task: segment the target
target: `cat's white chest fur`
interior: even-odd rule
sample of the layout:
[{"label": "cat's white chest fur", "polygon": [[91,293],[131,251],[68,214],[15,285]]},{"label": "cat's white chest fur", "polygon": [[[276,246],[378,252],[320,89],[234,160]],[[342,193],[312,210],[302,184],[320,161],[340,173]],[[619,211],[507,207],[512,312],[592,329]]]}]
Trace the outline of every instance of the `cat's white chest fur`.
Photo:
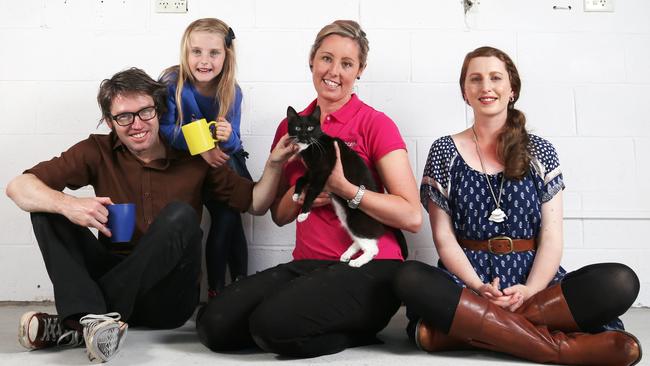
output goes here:
[{"label": "cat's white chest fur", "polygon": [[304,150],[309,147],[309,144],[304,143],[300,142],[295,143],[297,144],[299,148],[299,152],[303,151]]}]

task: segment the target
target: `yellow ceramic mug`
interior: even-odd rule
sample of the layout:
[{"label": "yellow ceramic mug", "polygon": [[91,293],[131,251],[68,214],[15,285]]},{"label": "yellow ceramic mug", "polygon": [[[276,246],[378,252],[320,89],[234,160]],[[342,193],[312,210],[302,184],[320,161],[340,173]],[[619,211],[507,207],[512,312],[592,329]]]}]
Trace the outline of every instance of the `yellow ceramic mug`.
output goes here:
[{"label": "yellow ceramic mug", "polygon": [[188,146],[191,155],[196,155],[209,150],[215,147],[215,143],[219,140],[213,138],[210,126],[215,125],[215,127],[217,122],[213,121],[208,123],[205,119],[200,119],[182,126],[181,129]]}]

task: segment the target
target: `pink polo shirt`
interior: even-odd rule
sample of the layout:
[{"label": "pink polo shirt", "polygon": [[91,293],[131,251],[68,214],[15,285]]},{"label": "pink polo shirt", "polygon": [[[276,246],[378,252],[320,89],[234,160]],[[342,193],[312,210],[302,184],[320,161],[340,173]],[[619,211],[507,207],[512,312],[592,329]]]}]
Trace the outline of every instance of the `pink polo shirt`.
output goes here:
[{"label": "pink polo shirt", "polygon": [[[340,109],[326,117],[322,125],[323,131],[329,135],[340,138],[351,148],[356,151],[370,168],[380,190],[385,191],[375,167],[376,162],[389,152],[407,148],[396,125],[389,117],[362,102],[354,93],[350,100]],[[337,260],[353,241],[342,226],[331,205],[312,208],[307,220],[296,223],[296,244],[292,255],[295,260],[307,259]],[[378,240],[379,252],[375,259],[403,259],[400,248],[392,232],[387,232]],[[304,174],[305,168],[300,160],[295,160],[284,166],[284,173],[291,187]],[[278,141],[288,130],[286,117],[277,128],[272,148],[276,145]],[[300,115],[309,115],[317,105],[315,99]]]}]

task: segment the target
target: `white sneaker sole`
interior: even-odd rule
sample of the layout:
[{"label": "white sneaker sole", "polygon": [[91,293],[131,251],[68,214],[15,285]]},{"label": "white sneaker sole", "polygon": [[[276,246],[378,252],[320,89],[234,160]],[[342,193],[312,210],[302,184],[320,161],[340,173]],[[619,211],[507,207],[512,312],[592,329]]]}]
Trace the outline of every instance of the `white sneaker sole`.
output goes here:
[{"label": "white sneaker sole", "polygon": [[120,333],[120,323],[113,321],[105,321],[111,324],[108,324],[103,327],[89,339],[86,340],[86,348],[88,357],[91,362],[99,363],[108,361],[118,353],[126,335],[128,326],[125,324],[124,330]]},{"label": "white sneaker sole", "polygon": [[21,317],[19,325],[18,334],[18,340],[21,345],[25,348],[29,350],[33,350],[37,348],[29,339],[29,321],[37,312],[33,311],[29,311],[31,312],[24,313]]}]

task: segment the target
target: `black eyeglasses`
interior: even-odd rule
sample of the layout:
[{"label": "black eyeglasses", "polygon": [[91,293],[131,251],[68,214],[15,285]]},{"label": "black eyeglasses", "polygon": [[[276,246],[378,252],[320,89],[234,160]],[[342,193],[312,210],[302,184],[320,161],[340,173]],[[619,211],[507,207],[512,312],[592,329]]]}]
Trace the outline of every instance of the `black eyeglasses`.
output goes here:
[{"label": "black eyeglasses", "polygon": [[127,112],[121,113],[117,115],[111,115],[111,117],[118,125],[123,126],[127,126],[133,123],[136,115],[143,121],[147,121],[152,119],[157,115],[155,106],[148,106],[136,112]]}]

